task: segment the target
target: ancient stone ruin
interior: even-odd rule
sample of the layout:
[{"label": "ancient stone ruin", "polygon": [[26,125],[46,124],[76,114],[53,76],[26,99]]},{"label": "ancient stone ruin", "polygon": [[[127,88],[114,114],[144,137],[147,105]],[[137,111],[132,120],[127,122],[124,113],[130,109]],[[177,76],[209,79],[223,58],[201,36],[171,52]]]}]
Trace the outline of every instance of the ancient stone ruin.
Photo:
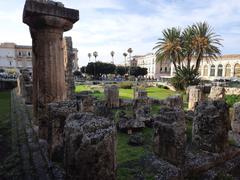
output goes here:
[{"label": "ancient stone ruin", "polygon": [[196,109],[194,118],[193,123],[193,132],[192,136],[193,142],[196,146],[203,150],[205,150],[211,152],[223,152],[228,146],[228,132],[230,123],[229,116],[229,112],[227,104],[223,101],[206,101],[199,104]]},{"label": "ancient stone ruin", "polygon": [[153,148],[155,153],[161,158],[168,161],[173,164],[178,165],[182,165],[184,162],[185,157],[184,157],[186,142],[185,128],[186,130],[185,115],[182,109],[165,107],[160,110],[159,115],[156,116],[154,120],[154,141]]},{"label": "ancient stone ruin", "polygon": [[75,84],[74,83],[73,69],[74,63],[73,64],[74,56],[72,42],[72,38],[70,37],[64,37],[63,43],[64,51],[64,58],[65,76],[66,85],[67,95],[67,99],[73,99],[74,97]]},{"label": "ancient stone ruin", "polygon": [[116,167],[116,131],[115,127],[112,122],[107,119],[102,117],[98,117],[92,114],[88,113],[79,113],[70,115],[66,121],[66,124],[64,130],[65,134],[65,138],[64,140],[65,144],[64,157],[65,158],[64,165],[66,169],[66,179],[83,180],[81,179],[88,180],[101,179],[112,180],[116,179],[115,173]]},{"label": "ancient stone ruin", "polygon": [[107,108],[118,108],[119,106],[119,90],[118,86],[114,85],[110,85],[112,86],[105,86],[104,91],[106,103]]},{"label": "ancient stone ruin", "polygon": [[232,131],[235,133],[240,134],[240,103],[236,103],[235,105],[234,103],[233,110],[233,116],[232,127]]},{"label": "ancient stone ruin", "polygon": [[225,88],[220,86],[215,86],[211,87],[211,90],[209,95],[208,98],[214,100],[223,100],[225,96]]},{"label": "ancient stone ruin", "polygon": [[18,87],[17,91],[18,95],[22,96],[25,100],[25,103],[28,104],[32,104],[32,97],[33,99],[32,92],[32,88],[33,88],[31,76],[29,72],[25,70],[23,70],[20,76],[19,76],[17,81]]},{"label": "ancient stone ruin", "polygon": [[194,110],[197,104],[205,99],[205,97],[203,93],[201,88],[199,87],[194,86],[194,87],[189,88],[189,90],[188,94],[189,98],[188,109],[190,110]]},{"label": "ancient stone ruin", "polygon": [[40,119],[41,114],[43,114],[42,109],[45,109],[47,103],[58,101],[65,100],[67,96],[66,92],[65,75],[64,68],[63,43],[63,32],[70,30],[73,26],[73,24],[79,20],[79,12],[76,10],[65,8],[58,3],[48,3],[48,1],[39,1],[27,0],[24,7],[23,18],[23,22],[29,26],[32,39],[32,46],[33,56],[32,60],[33,68],[33,104],[34,114],[37,119]]}]

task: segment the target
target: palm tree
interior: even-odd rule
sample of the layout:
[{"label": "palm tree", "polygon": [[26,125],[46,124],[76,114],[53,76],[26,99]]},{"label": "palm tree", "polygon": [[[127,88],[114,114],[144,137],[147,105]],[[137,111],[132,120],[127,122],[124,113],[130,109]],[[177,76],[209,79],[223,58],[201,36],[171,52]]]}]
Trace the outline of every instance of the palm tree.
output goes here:
[{"label": "palm tree", "polygon": [[172,27],[174,28],[163,30],[163,38],[159,38],[157,44],[153,49],[157,51],[155,52],[156,56],[156,60],[159,62],[164,61],[164,60],[168,61],[170,60],[173,64],[176,70],[178,65],[179,66],[180,66],[181,60],[182,47],[181,46],[181,30],[178,28]]},{"label": "palm tree", "polygon": [[200,64],[204,57],[208,59],[209,60],[214,60],[218,59],[216,58],[221,55],[221,51],[218,46],[222,46],[220,36],[215,34],[212,27],[210,26],[205,22],[201,23],[201,22],[193,25],[192,28],[194,35],[192,41],[192,47],[194,51],[194,56],[195,54],[196,60],[195,70],[196,72],[199,70]]},{"label": "palm tree", "polygon": [[92,54],[90,53],[88,53],[89,62],[90,62]]},{"label": "palm tree", "polygon": [[130,76],[131,62],[131,55],[133,51],[132,48],[130,48],[126,51],[129,53],[129,76]]},{"label": "palm tree", "polygon": [[111,51],[110,54],[112,57],[112,64],[114,64],[114,58],[115,52],[113,51]]},{"label": "palm tree", "polygon": [[95,57],[95,61],[96,63],[96,59],[98,55],[98,53],[99,52],[95,51],[94,50],[93,55]]}]

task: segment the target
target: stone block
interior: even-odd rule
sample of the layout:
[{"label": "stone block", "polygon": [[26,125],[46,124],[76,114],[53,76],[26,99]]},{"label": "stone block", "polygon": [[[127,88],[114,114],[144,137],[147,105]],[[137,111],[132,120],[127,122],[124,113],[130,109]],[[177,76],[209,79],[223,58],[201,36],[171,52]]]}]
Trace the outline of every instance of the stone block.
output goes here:
[{"label": "stone block", "polygon": [[115,180],[116,178],[116,130],[114,124],[106,118],[96,116],[90,113],[77,113],[69,116],[66,122],[64,129],[65,138],[64,139],[65,144],[64,153],[64,157],[65,159],[64,164],[66,171],[66,178],[72,180],[98,180],[96,179]]},{"label": "stone block", "polygon": [[170,107],[175,108],[183,109],[183,105],[184,107],[183,102],[183,98],[179,95],[174,95],[176,96],[171,96],[166,99],[166,105]]},{"label": "stone block", "polygon": [[201,102],[196,108],[193,121],[192,139],[194,144],[199,148],[207,151],[216,153],[223,152],[228,146],[228,138],[229,122],[230,124],[229,117],[229,110],[227,104],[223,101],[204,101],[206,102]]},{"label": "stone block", "polygon": [[240,134],[240,103],[235,103],[233,107],[233,114],[232,129],[235,134],[236,133]]},{"label": "stone block", "polygon": [[106,104],[108,108],[118,108],[120,104],[119,97],[119,90],[118,86],[114,85],[110,86],[105,86],[104,91],[105,96]]},{"label": "stone block", "polygon": [[193,86],[193,88],[192,86],[189,90],[189,94],[188,109],[190,110],[194,110],[197,104],[204,100],[205,98],[204,94],[203,93],[201,88]]},{"label": "stone block", "polygon": [[175,108],[165,107],[160,110],[160,111],[158,115],[154,118],[154,143],[153,148],[155,153],[161,158],[175,165],[182,165],[184,162],[184,158],[186,142],[186,136],[185,132],[186,128],[185,117],[183,110]]},{"label": "stone block", "polygon": [[225,88],[220,86],[215,86],[211,87],[211,90],[209,95],[208,98],[212,100],[223,100],[225,96]]}]

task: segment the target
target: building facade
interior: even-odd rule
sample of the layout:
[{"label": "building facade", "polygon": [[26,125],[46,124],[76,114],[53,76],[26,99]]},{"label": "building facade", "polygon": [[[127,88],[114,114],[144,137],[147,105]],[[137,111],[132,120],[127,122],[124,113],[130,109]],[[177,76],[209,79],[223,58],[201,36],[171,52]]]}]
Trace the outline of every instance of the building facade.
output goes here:
[{"label": "building facade", "polygon": [[148,53],[148,54],[140,56],[136,56],[135,58],[137,62],[137,65],[144,68],[147,68],[148,74],[145,76],[148,78],[155,79],[166,78],[170,77],[171,73],[171,63],[170,63],[167,61],[165,61],[157,62],[156,57],[157,56],[153,53]]},{"label": "building facade", "polygon": [[[0,46],[0,69],[3,69],[7,71],[11,71],[18,72],[22,69],[27,69],[31,71],[32,71],[32,46],[29,46],[17,45],[14,43],[1,43]],[[78,50],[75,48],[73,48],[73,56],[74,60],[73,61],[74,65],[73,70],[77,70],[78,68]]]},{"label": "building facade", "polygon": [[[199,74],[201,78],[205,80],[224,79],[236,78],[240,78],[240,54],[235,54],[230,55],[224,55],[220,57],[219,57],[215,60],[211,60],[204,59],[201,63],[199,70]],[[175,70],[173,65],[170,66],[172,66],[171,77],[174,76]],[[195,64],[194,62],[190,65],[194,65]]]}]

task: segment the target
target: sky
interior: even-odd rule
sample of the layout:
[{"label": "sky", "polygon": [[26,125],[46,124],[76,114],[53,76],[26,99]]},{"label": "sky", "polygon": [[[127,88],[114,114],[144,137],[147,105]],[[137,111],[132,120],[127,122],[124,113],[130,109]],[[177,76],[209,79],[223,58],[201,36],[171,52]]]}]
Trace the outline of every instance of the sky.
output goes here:
[{"label": "sky", "polygon": [[[194,23],[206,21],[213,27],[216,34],[220,35],[223,40],[222,54],[240,54],[240,0],[60,0],[66,7],[80,10],[80,20],[74,26],[72,30],[64,33],[64,36],[72,36],[73,40],[73,46],[78,49],[79,63],[80,66],[86,65],[89,62],[87,54],[97,51],[99,55],[97,60],[107,62],[111,61],[110,51],[115,51],[115,56],[114,60],[117,65],[124,62],[123,54],[130,46],[133,50],[132,55],[143,55],[151,52],[158,38],[162,38],[162,30],[167,28],[176,27],[183,28]],[[31,39],[28,26],[22,23],[22,14],[25,0],[0,0],[0,42],[14,42],[20,45],[31,45]]]}]

